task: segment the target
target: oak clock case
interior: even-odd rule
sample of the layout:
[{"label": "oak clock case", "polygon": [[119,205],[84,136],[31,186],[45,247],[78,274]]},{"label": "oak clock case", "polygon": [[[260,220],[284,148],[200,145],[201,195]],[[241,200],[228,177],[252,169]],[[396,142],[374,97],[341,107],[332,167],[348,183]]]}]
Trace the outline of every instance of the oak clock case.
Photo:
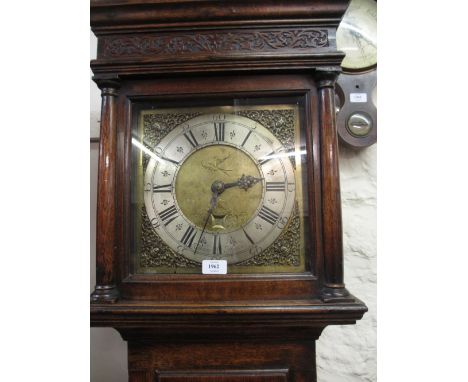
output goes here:
[{"label": "oak clock case", "polygon": [[[318,100],[317,85],[312,77],[300,75],[212,76],[208,84],[204,77],[182,78],[121,80],[116,103],[120,110],[116,146],[121,148],[116,159],[116,197],[118,212],[116,222],[118,256],[116,263],[119,301],[183,301],[203,304],[207,302],[289,299],[299,296],[317,296],[321,292],[322,237],[320,221],[320,162],[317,158],[319,146],[319,115],[315,110]],[[202,274],[203,260],[227,260],[227,274],[213,275]]]},{"label": "oak clock case", "polygon": [[[91,298],[91,325],[115,328],[128,343],[129,382],[207,381],[238,382],[316,382],[315,343],[327,325],[355,324],[368,308],[345,288],[344,278],[337,128],[335,117],[335,86],[345,54],[336,48],[336,31],[349,2],[345,0],[240,1],[214,0],[91,0],[91,25],[98,39],[97,57],[91,64],[95,80],[102,92],[102,104],[98,188],[96,263],[96,286]],[[227,274],[203,274],[201,265],[204,260],[226,260]]]},{"label": "oak clock case", "polygon": [[352,0],[337,30],[337,47],[346,54],[342,64],[343,72],[338,79],[336,87],[337,121],[339,137],[342,143],[351,148],[358,149],[367,147],[375,143],[377,139],[377,13],[377,0]]},{"label": "oak clock case", "polygon": [[135,123],[132,135],[132,201],[133,231],[131,256],[135,273],[157,274],[178,273],[201,273],[201,261],[206,260],[227,260],[229,273],[303,272],[305,268],[305,253],[310,251],[307,201],[305,197],[307,188],[307,167],[304,129],[300,125],[304,106],[297,100],[289,104],[271,104],[251,105],[259,100],[237,100],[231,100],[231,105],[179,107],[158,107],[150,103],[134,106]]}]

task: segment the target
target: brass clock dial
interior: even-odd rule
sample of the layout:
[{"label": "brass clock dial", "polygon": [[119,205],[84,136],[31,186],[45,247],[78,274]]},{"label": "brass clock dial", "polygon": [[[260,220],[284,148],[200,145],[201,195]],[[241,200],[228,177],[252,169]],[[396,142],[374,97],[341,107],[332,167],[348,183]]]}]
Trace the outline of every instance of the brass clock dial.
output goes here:
[{"label": "brass clock dial", "polygon": [[352,0],[343,18],[337,31],[337,45],[338,49],[346,53],[346,55],[342,63],[342,67],[346,70],[353,71],[361,71],[369,69],[373,67],[377,64],[377,6],[375,0]]},{"label": "brass clock dial", "polygon": [[[227,185],[237,181],[247,174],[255,179],[261,180],[261,174],[254,160],[243,151],[233,146],[215,143],[196,150],[185,160],[177,174],[175,188],[178,205],[184,215],[199,228],[203,228],[207,213],[206,209],[200,208],[201,204],[209,207],[213,192],[210,187],[217,181]],[[216,206],[211,213],[206,228],[207,232],[214,232],[221,231],[225,233],[237,230],[244,226],[255,212],[262,200],[262,186],[256,182],[249,188],[244,189],[237,185],[219,193]]]},{"label": "brass clock dial", "polygon": [[144,201],[147,215],[155,232],[170,248],[188,259],[199,262],[205,259],[225,259],[230,264],[238,263],[258,254],[270,246],[288,225],[295,205],[295,172],[285,148],[269,130],[254,120],[235,114],[205,113],[180,124],[162,139],[153,150],[144,175]]}]

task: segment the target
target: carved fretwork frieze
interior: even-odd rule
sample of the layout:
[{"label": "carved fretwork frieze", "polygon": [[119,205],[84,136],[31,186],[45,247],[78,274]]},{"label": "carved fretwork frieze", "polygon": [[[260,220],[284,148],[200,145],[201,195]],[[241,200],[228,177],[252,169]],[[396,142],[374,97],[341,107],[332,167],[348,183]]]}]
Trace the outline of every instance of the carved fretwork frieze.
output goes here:
[{"label": "carved fretwork frieze", "polygon": [[253,55],[272,52],[283,53],[305,52],[320,48],[326,48],[330,45],[328,29],[297,28],[293,29],[242,31],[205,31],[164,34],[150,34],[126,36],[104,36],[100,37],[99,59],[111,59],[154,56],[156,60],[166,59],[180,55],[218,55],[249,54]]}]

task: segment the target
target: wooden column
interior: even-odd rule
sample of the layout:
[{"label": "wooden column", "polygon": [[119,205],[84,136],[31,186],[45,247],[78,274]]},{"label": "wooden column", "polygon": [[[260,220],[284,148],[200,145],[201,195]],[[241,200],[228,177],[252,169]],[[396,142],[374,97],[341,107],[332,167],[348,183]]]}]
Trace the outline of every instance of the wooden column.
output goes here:
[{"label": "wooden column", "polygon": [[116,98],[118,94],[119,82],[114,80],[95,80],[101,90],[102,101],[100,129],[100,141],[99,150],[97,202],[96,229],[96,286],[94,291],[91,295],[91,302],[98,303],[116,302],[119,296],[116,284],[116,234],[115,225],[116,203],[115,191],[116,183],[116,158],[117,142],[116,125],[117,117]]},{"label": "wooden column", "polygon": [[349,294],[345,287],[343,276],[343,246],[340,183],[337,131],[335,113],[335,82],[341,70],[339,67],[326,67],[317,69],[316,76],[318,90],[320,131],[321,147],[322,189],[323,201],[322,206],[323,228],[324,278],[324,287],[322,291],[322,298],[326,300],[346,299]]}]

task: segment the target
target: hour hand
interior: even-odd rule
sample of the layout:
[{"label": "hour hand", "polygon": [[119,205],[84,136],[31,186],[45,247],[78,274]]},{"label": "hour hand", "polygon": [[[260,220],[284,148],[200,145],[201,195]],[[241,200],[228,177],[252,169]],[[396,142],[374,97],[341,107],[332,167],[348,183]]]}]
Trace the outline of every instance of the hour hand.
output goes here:
[{"label": "hour hand", "polygon": [[242,176],[238,181],[238,186],[242,189],[246,190],[254,186],[254,185],[262,180],[262,178],[258,178],[248,175],[242,175]]},{"label": "hour hand", "polygon": [[243,174],[236,182],[232,183],[228,183],[224,185],[224,189],[237,186],[238,187],[245,190],[246,191],[260,181],[264,179],[262,178],[258,178],[248,175],[247,176]]}]

